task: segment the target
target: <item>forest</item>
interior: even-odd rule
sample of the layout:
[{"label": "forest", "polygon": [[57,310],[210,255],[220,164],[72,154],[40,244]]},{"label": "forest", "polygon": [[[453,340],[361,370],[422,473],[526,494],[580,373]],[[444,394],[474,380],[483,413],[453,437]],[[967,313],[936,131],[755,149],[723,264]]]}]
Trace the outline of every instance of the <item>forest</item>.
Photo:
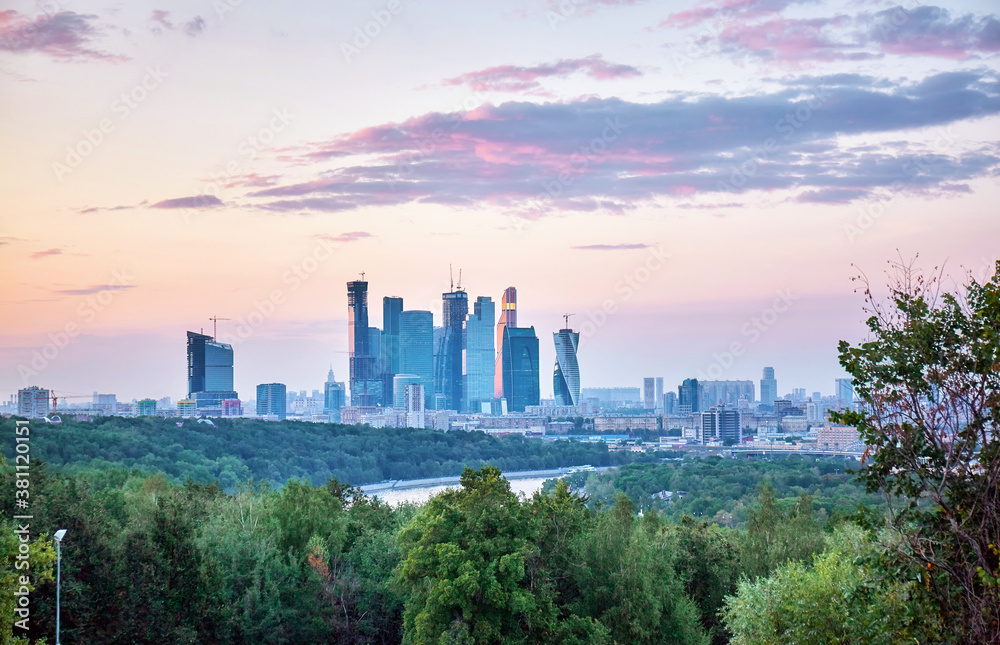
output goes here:
[{"label": "forest", "polygon": [[[31,421],[32,456],[68,472],[117,468],[165,474],[172,482],[218,483],[225,492],[248,480],[266,481],[278,487],[293,477],[320,486],[333,477],[356,486],[387,480],[458,476],[466,466],[477,468],[488,462],[506,471],[548,469],[579,465],[609,466],[655,457],[634,453],[609,451],[604,444],[562,441],[550,442],[517,436],[494,437],[481,432],[450,432],[405,428],[390,428],[290,421],[275,422],[249,419],[214,419],[211,424],[192,419],[98,417],[92,421],[65,420],[59,424]],[[13,436],[14,419],[1,419],[1,436]],[[3,442],[3,453],[10,460],[14,443]]]},{"label": "forest", "polygon": [[[984,286],[972,281],[962,296],[944,294],[908,266],[901,266],[888,305],[871,300],[870,339],[858,345],[840,342],[839,357],[864,405],[834,414],[836,421],[857,427],[868,448],[861,462],[786,460],[752,462],[711,457],[626,465],[611,473],[573,475],[528,497],[515,495],[490,456],[473,452],[474,444],[504,456],[514,445],[440,434],[441,451],[480,465],[463,469],[460,484],[417,506],[391,507],[333,475],[321,483],[295,475],[275,486],[267,476],[223,487],[210,470],[200,481],[179,472],[154,472],[136,446],[172,446],[174,436],[152,437],[155,423],[128,436],[127,426],[103,430],[104,451],[96,438],[84,450],[61,445],[57,435],[38,442],[50,463],[31,461],[29,489],[12,462],[0,469],[3,490],[0,548],[0,643],[53,642],[55,601],[53,531],[67,529],[61,548],[62,643],[320,643],[356,644],[768,645],[924,644],[977,645],[1000,643],[1000,299],[1000,271]],[[273,435],[281,468],[303,467],[293,453],[317,445],[315,438]],[[346,445],[383,445],[369,430],[328,427],[309,431],[344,436]],[[235,424],[227,427],[229,446],[202,438],[207,464],[240,447]],[[31,537],[25,542],[13,521],[16,500],[30,498]],[[13,624],[24,597],[30,598],[31,618],[26,631]],[[249,431],[250,443],[262,451],[268,437]],[[113,421],[76,426],[80,434]],[[677,501],[651,497],[683,490]],[[22,556],[30,559],[30,572],[16,568]],[[235,462],[251,464],[249,452]]]}]

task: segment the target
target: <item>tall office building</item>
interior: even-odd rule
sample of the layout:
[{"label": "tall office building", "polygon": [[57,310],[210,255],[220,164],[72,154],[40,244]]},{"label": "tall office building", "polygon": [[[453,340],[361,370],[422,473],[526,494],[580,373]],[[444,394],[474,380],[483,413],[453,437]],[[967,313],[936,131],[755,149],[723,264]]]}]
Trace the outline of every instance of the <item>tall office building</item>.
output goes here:
[{"label": "tall office building", "polygon": [[388,296],[383,298],[383,327],[381,335],[380,354],[380,369],[383,375],[383,405],[392,405],[391,395],[394,374],[399,373],[399,317],[403,310],[403,298]]},{"label": "tall office building", "polygon": [[509,412],[523,412],[526,406],[539,404],[540,396],[538,350],[539,343],[533,327],[521,328],[505,326],[501,349],[503,390]]},{"label": "tall office building", "polygon": [[407,427],[416,428],[422,428],[426,427],[425,411],[425,395],[423,385],[411,383],[405,386],[404,395],[404,408],[406,415],[406,421]]},{"label": "tall office building", "polygon": [[738,410],[723,406],[714,406],[701,413],[701,426],[700,439],[704,443],[712,439],[718,439],[725,443],[732,444],[738,444],[741,440],[740,414]]},{"label": "tall office building", "polygon": [[188,388],[188,400],[196,400],[196,407],[200,410],[209,408],[221,410],[221,401],[237,399],[238,395],[234,390],[234,378],[233,374],[234,354],[231,344],[217,342],[210,336],[188,331],[187,336]]},{"label": "tall office building", "polygon": [[443,321],[441,341],[435,366],[435,393],[444,396],[446,409],[462,411],[464,377],[463,368],[463,351],[465,347],[465,321],[468,314],[468,294],[460,289],[442,294],[443,304]]},{"label": "tall office building", "polygon": [[367,281],[352,281],[347,283],[348,293],[348,329],[351,406],[375,406],[382,402],[383,383],[378,367],[379,357],[371,349],[371,333],[369,328],[367,295],[368,285]]},{"label": "tall office building", "polygon": [[677,409],[677,394],[671,391],[663,394],[663,412],[666,414],[674,414]]},{"label": "tall office building", "polygon": [[272,415],[277,416],[279,420],[283,420],[287,417],[286,410],[286,386],[280,383],[258,384],[256,391],[256,413],[260,416],[267,416]]},{"label": "tall office building", "polygon": [[773,408],[774,401],[778,399],[777,388],[777,382],[775,378],[773,367],[764,367],[760,384],[760,405],[764,408]]},{"label": "tall office building", "polygon": [[699,401],[702,408],[707,409],[718,404],[737,405],[740,399],[745,397],[749,401],[755,401],[755,389],[754,384],[751,380],[737,381],[730,381],[699,381]]},{"label": "tall office building", "polygon": [[330,415],[330,420],[336,423],[340,423],[340,409],[346,405],[346,395],[344,383],[336,381],[332,367],[331,367],[328,374],[328,377],[324,385],[324,402],[323,413]]},{"label": "tall office building", "polygon": [[50,390],[32,386],[30,387],[18,390],[17,397],[17,408],[19,416],[30,418],[37,418],[44,417],[50,412]]},{"label": "tall office building", "polygon": [[659,412],[663,412],[664,377],[656,377],[655,382],[655,400],[654,398],[655,409]]},{"label": "tall office building", "polygon": [[433,316],[430,311],[415,310],[401,312],[399,319],[400,339],[399,372],[418,376],[423,387],[424,394],[427,399],[424,405],[431,407],[434,388],[434,339]]},{"label": "tall office building", "polygon": [[405,405],[405,396],[406,388],[410,385],[417,384],[421,384],[421,380],[419,376],[409,374],[401,373],[395,375],[393,379],[394,384],[393,389],[393,407],[397,409],[403,409]]},{"label": "tall office building", "polygon": [[553,388],[556,406],[576,406],[580,404],[580,376],[577,355],[580,333],[567,328],[553,334],[555,347],[555,363],[553,377]]},{"label": "tall office building", "polygon": [[835,380],[835,393],[838,408],[850,410],[854,409],[853,401],[854,395],[853,380],[849,378],[839,378]]},{"label": "tall office building", "polygon": [[656,407],[655,392],[655,378],[651,377],[645,377],[643,381],[643,405],[646,410],[654,410]]},{"label": "tall office building", "polygon": [[496,399],[504,399],[504,382],[502,360],[502,349],[504,338],[504,331],[506,327],[517,327],[516,292],[515,287],[508,287],[504,292],[501,303],[501,310],[496,330],[496,349],[494,395]]},{"label": "tall office building", "polygon": [[490,297],[479,296],[473,304],[473,311],[466,324],[465,394],[465,411],[477,413],[482,410],[482,404],[491,402],[494,397],[495,373],[495,350],[493,336],[495,317],[495,304]]},{"label": "tall office building", "polygon": [[696,413],[701,411],[699,397],[699,385],[697,379],[685,379],[678,388],[678,412],[683,413]]}]

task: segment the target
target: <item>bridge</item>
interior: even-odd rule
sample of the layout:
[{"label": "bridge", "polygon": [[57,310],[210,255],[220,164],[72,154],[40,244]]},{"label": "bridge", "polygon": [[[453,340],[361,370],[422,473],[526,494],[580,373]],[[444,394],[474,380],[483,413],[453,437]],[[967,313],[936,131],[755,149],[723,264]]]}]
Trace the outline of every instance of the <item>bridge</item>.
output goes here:
[{"label": "bridge", "polygon": [[[460,484],[460,476],[406,480],[393,480],[360,486],[364,494],[370,494],[394,491],[441,486],[451,486]],[[584,467],[567,467],[558,469],[519,471],[507,471],[502,473],[506,479],[511,480],[538,478],[560,478]],[[604,472],[608,467],[593,468],[593,472]]]}]

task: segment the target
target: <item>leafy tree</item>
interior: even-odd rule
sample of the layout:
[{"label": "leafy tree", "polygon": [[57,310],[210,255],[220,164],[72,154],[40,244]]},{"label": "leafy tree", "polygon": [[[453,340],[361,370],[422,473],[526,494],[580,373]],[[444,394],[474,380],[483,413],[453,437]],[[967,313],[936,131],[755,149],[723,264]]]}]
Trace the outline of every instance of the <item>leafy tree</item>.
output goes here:
[{"label": "leafy tree", "polygon": [[1000,262],[992,279],[982,285],[971,277],[962,294],[941,293],[940,276],[928,278],[912,264],[892,264],[889,302],[877,299],[864,276],[860,278],[866,298],[870,339],[856,346],[840,341],[840,362],[853,378],[855,391],[864,404],[859,412],[838,412],[833,419],[857,427],[869,449],[859,475],[870,491],[883,491],[888,502],[889,522],[900,538],[892,549],[902,575],[912,570],[912,564],[923,570],[924,587],[939,605],[945,622],[955,626],[962,643],[1000,643],[1000,390]]}]

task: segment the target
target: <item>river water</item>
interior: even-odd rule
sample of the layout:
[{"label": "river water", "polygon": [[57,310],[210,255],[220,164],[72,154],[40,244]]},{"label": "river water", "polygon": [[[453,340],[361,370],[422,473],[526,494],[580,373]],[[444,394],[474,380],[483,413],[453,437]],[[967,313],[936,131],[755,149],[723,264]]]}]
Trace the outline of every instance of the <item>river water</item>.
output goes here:
[{"label": "river water", "polygon": [[[395,491],[391,490],[375,493],[379,498],[393,506],[397,506],[404,503],[411,503],[422,504],[426,502],[433,496],[450,488],[459,488],[459,484],[445,486],[441,485]],[[516,479],[509,482],[514,493],[530,496],[535,492],[541,490],[543,484],[549,478],[534,478]]]}]

